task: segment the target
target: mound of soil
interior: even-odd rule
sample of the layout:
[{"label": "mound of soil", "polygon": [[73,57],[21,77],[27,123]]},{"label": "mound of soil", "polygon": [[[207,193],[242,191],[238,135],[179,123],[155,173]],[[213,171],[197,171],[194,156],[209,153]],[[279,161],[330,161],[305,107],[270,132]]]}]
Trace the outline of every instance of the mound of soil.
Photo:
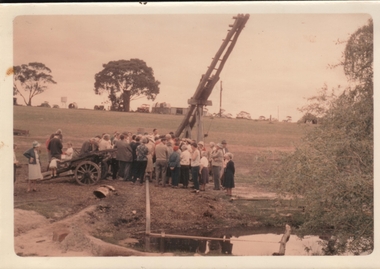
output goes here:
[{"label": "mound of soil", "polygon": [[19,209],[15,209],[14,212],[14,221],[15,225],[14,230],[14,236],[16,237],[31,230],[46,226],[47,225],[51,223],[46,219],[46,218],[39,214],[34,211],[28,211]]}]

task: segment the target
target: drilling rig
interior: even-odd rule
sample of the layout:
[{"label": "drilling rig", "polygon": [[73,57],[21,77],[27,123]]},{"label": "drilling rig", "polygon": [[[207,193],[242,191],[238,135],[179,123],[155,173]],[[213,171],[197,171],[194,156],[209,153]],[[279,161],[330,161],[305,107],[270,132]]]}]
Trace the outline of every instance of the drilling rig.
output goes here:
[{"label": "drilling rig", "polygon": [[220,78],[220,74],[228,58],[234,47],[241,32],[249,18],[249,14],[239,14],[233,17],[234,23],[229,26],[230,28],[225,39],[214,57],[205,74],[202,75],[200,81],[194,94],[188,101],[189,107],[188,111],[175,133],[175,137],[180,137],[184,131],[184,137],[191,138],[191,131],[197,122],[197,141],[203,140],[203,126],[202,121],[203,107],[212,105],[212,102],[208,99],[215,85]]}]

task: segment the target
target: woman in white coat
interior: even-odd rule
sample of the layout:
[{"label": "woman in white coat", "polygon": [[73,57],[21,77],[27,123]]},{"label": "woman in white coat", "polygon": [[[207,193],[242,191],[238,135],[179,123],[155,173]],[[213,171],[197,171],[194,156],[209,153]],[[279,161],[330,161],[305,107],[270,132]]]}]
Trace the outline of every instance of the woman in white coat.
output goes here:
[{"label": "woman in white coat", "polygon": [[41,171],[41,167],[40,158],[39,153],[40,155],[40,151],[39,149],[40,145],[41,144],[36,141],[34,141],[32,145],[33,145],[33,147],[25,152],[24,153],[23,155],[28,159],[28,187],[27,192],[28,192],[32,191],[30,190],[37,191],[35,185],[36,181],[38,180],[42,180],[43,178]]}]

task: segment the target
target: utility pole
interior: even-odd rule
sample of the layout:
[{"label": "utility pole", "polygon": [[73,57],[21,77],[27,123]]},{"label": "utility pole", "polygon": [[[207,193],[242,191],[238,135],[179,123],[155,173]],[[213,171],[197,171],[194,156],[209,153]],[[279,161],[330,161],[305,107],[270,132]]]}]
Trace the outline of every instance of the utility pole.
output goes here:
[{"label": "utility pole", "polygon": [[220,105],[219,116],[222,117],[222,81],[220,81]]}]

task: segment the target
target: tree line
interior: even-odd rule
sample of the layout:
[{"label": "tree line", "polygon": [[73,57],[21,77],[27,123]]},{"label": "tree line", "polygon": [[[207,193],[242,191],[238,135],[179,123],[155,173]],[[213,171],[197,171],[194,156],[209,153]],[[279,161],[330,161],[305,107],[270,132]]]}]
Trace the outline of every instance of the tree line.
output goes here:
[{"label": "tree line", "polygon": [[[94,93],[100,95],[104,93],[108,94],[108,100],[111,104],[111,110],[115,110],[128,112],[130,109],[130,102],[139,98],[145,97],[149,100],[154,100],[160,91],[160,82],[155,79],[153,69],[146,64],[143,60],[137,59],[124,60],[112,61],[103,65],[103,69],[95,75]],[[20,95],[27,106],[32,106],[32,99],[37,95],[44,93],[48,88],[48,86],[57,83],[53,78],[51,69],[42,63],[32,62],[33,63],[19,65],[13,67],[13,96]]]}]

